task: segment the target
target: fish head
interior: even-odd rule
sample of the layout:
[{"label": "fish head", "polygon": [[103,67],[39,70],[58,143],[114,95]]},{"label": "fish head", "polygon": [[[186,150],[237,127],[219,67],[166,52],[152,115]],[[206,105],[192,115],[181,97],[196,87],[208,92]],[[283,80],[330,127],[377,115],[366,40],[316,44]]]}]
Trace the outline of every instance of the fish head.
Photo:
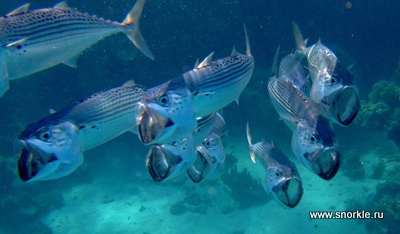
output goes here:
[{"label": "fish head", "polygon": [[51,180],[60,178],[68,175],[77,169],[83,162],[83,153],[77,127],[70,122],[66,121],[53,125],[42,125],[40,122],[29,125],[21,135],[20,138],[22,149],[17,163],[19,176],[23,181],[28,182],[42,180]]},{"label": "fish head", "polygon": [[168,143],[181,139],[191,134],[192,131],[196,128],[197,124],[195,111],[189,90],[181,85],[176,85],[171,81],[148,90],[142,100],[138,103],[136,113],[136,119],[138,130],[139,139],[145,144]]},{"label": "fish head", "polygon": [[207,138],[205,138],[201,145],[197,147],[197,156],[193,164],[187,171],[188,176],[194,183],[198,183],[202,181],[207,177],[212,174],[221,167],[225,160],[225,153],[224,148],[221,137],[217,134],[215,132],[211,132]]},{"label": "fish head", "polygon": [[150,149],[146,159],[146,165],[148,169],[150,175],[155,182],[160,182],[166,179],[172,178],[178,175],[182,172],[188,169],[189,167],[194,161],[196,157],[196,152],[195,148],[193,144],[193,139],[190,137],[182,140],[177,141],[170,144],[154,145]]},{"label": "fish head", "polygon": [[290,165],[275,165],[267,167],[266,180],[266,188],[268,192],[272,195],[274,199],[280,203],[285,205],[291,208],[295,207],[300,201],[302,197],[303,193],[302,181],[301,180],[297,169],[293,163]]},{"label": "fish head", "polygon": [[319,117],[316,124],[311,125],[306,121],[300,121],[293,132],[292,139],[292,149],[294,153],[302,162],[307,168],[326,180],[333,178],[337,171],[340,165],[340,159],[341,155],[339,151],[336,147],[336,143],[335,134],[327,118]]},{"label": "fish head", "polygon": [[360,99],[357,86],[354,83],[354,76],[338,61],[332,71],[324,70],[318,75],[318,79],[313,83],[310,94],[311,99],[318,104],[322,106],[324,111],[328,114],[330,119],[336,123],[343,126],[347,126],[353,122],[360,109]]}]

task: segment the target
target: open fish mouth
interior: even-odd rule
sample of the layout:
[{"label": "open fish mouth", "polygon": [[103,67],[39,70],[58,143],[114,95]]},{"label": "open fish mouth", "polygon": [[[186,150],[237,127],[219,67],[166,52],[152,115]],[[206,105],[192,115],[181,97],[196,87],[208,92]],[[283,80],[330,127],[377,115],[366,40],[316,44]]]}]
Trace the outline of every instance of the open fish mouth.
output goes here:
[{"label": "open fish mouth", "polygon": [[[55,162],[59,159],[52,153],[47,153],[43,151],[34,145],[32,144],[24,144],[26,145],[21,151],[21,153],[17,161],[18,173],[20,178],[25,182],[29,181],[37,177],[40,173],[43,168],[50,163]],[[54,171],[57,169],[55,167]]]},{"label": "open fish mouth", "polygon": [[164,147],[157,145],[153,145],[150,150],[147,156],[146,163],[149,173],[152,178],[155,182],[160,182],[166,179],[172,175],[175,171],[177,165],[182,162],[182,158],[178,155],[172,153]]},{"label": "open fish mouth", "polygon": [[195,161],[191,167],[186,171],[189,178],[195,183],[199,183],[205,179],[211,172],[211,168],[214,162],[203,147],[197,147],[197,156]]},{"label": "open fish mouth", "polygon": [[278,201],[291,208],[294,208],[300,201],[302,197],[303,193],[302,181],[297,178],[286,178],[288,179],[282,181],[279,185],[274,187],[273,190],[274,196]]},{"label": "open fish mouth", "polygon": [[341,161],[341,155],[339,151],[335,148],[333,147],[329,147],[311,154],[311,157],[308,157],[307,159],[313,171],[324,180],[329,180],[333,178],[337,172],[339,168]]},{"label": "open fish mouth", "polygon": [[167,118],[153,111],[149,108],[143,106],[137,109],[141,112],[136,112],[140,115],[137,121],[139,138],[142,143],[147,144],[155,143],[159,137],[163,135],[168,127],[170,127],[174,125],[173,121],[169,118]]},{"label": "open fish mouth", "polygon": [[358,92],[356,88],[351,86],[346,86],[336,95],[335,99],[332,104],[331,112],[331,116],[333,116],[338,123],[343,126],[347,126],[351,124],[357,115],[360,109],[360,100]]}]

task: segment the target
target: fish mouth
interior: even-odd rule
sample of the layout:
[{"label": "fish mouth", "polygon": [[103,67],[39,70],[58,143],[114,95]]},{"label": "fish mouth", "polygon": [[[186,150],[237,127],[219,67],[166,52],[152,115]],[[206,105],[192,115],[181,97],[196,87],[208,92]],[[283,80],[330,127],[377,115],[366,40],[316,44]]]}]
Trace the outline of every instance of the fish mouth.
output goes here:
[{"label": "fish mouth", "polygon": [[309,162],[313,171],[324,180],[329,180],[333,178],[337,172],[339,168],[341,161],[341,155],[339,151],[334,147],[329,147],[322,150],[320,150],[312,154],[311,153],[311,157],[306,157]]},{"label": "fish mouth", "polygon": [[186,171],[189,178],[195,183],[199,183],[205,179],[211,172],[211,167],[212,167],[215,160],[213,161],[204,148],[204,147],[199,146],[201,147],[197,147],[197,156],[195,161],[191,167]]},{"label": "fish mouth", "polygon": [[347,126],[351,124],[356,117],[360,109],[360,100],[358,92],[356,88],[352,86],[344,86],[341,90],[336,96],[332,104],[331,112],[331,116],[335,116],[334,117],[337,123],[343,126]]},{"label": "fish mouth", "polygon": [[182,158],[178,155],[174,154],[164,147],[157,145],[153,145],[150,150],[147,156],[146,162],[146,166],[148,169],[150,175],[155,182],[160,182],[166,179],[176,172],[175,171],[178,164],[182,162]]},{"label": "fish mouth", "polygon": [[157,142],[161,136],[165,134],[166,130],[174,125],[174,122],[169,118],[164,116],[157,111],[152,108],[148,108],[144,105],[139,105],[137,110],[138,116],[137,120],[138,132],[139,138],[142,143],[146,145],[153,143],[153,144]]},{"label": "fish mouth", "polygon": [[287,206],[291,208],[294,208],[300,201],[302,197],[303,193],[302,181],[298,178],[288,178],[279,183],[279,185],[274,187],[273,190],[274,195],[275,199]]},{"label": "fish mouth", "polygon": [[[17,161],[18,172],[20,179],[24,181],[24,182],[42,179],[45,177],[40,176],[41,172],[47,165],[52,163],[57,164],[58,159],[55,154],[51,153],[47,153],[42,150],[38,147],[33,144],[26,143],[24,142],[25,147],[21,151],[20,155]],[[56,171],[58,167],[52,167],[52,171],[47,171],[48,174],[52,174]]]}]

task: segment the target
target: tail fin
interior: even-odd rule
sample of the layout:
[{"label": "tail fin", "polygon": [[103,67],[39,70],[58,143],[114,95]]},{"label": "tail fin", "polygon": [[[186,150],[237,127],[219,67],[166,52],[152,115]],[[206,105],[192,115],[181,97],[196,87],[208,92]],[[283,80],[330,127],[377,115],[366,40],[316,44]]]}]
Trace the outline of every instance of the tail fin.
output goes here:
[{"label": "tail fin", "polygon": [[140,29],[140,19],[143,9],[145,2],[145,0],[137,0],[136,4],[133,7],[124,20],[121,25],[127,27],[127,30],[124,31],[127,36],[142,53],[149,58],[153,60],[154,60],[154,57],[145,40],[141,34]]},{"label": "tail fin", "polygon": [[249,122],[247,122],[246,126],[246,130],[247,138],[250,150],[250,155],[251,159],[253,162],[253,163],[257,162],[255,160],[255,156],[254,152],[252,148],[253,144],[252,146],[252,141],[250,133]]},{"label": "tail fin", "polygon": [[306,41],[304,40],[300,30],[298,26],[295,22],[292,22],[292,24],[293,32],[296,44],[297,49],[303,52],[306,48]]}]

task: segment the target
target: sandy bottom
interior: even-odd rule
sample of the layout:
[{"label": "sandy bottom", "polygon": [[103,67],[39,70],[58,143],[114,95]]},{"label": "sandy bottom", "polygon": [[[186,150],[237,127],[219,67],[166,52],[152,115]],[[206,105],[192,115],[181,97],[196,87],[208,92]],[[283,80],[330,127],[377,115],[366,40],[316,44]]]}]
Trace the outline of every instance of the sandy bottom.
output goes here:
[{"label": "sandy bottom", "polygon": [[[230,189],[220,180],[220,173],[199,184],[193,184],[184,174],[170,181],[166,181],[159,184],[153,182],[147,174],[144,164],[135,166],[128,177],[118,174],[117,166],[125,163],[116,160],[113,165],[104,165],[104,169],[96,171],[97,175],[92,182],[72,186],[63,193],[64,206],[60,209],[51,212],[41,220],[46,225],[55,233],[191,233],[296,233],[300,231],[304,233],[322,232],[326,234],[331,233],[366,233],[365,220],[357,219],[338,219],[334,220],[320,219],[310,219],[309,211],[356,211],[348,210],[351,202],[356,201],[364,201],[375,193],[375,186],[379,181],[369,180],[352,182],[339,171],[335,178],[330,181],[324,181],[304,168],[301,164],[296,162],[302,177],[304,190],[304,195],[299,205],[293,209],[286,208],[271,199],[260,206],[253,206],[247,209],[239,209],[237,203],[230,195]],[[227,138],[230,142],[235,142],[235,148],[227,147],[227,154],[236,153],[238,169],[247,168],[252,176],[262,178],[264,170],[260,164],[253,164],[248,157],[248,150],[245,139]],[[124,149],[114,144],[108,144],[101,149],[103,153],[124,154]],[[86,163],[88,167],[95,166],[95,159]],[[88,152],[87,157],[95,157],[94,152]],[[366,207],[357,207],[354,209],[369,209]]]}]

